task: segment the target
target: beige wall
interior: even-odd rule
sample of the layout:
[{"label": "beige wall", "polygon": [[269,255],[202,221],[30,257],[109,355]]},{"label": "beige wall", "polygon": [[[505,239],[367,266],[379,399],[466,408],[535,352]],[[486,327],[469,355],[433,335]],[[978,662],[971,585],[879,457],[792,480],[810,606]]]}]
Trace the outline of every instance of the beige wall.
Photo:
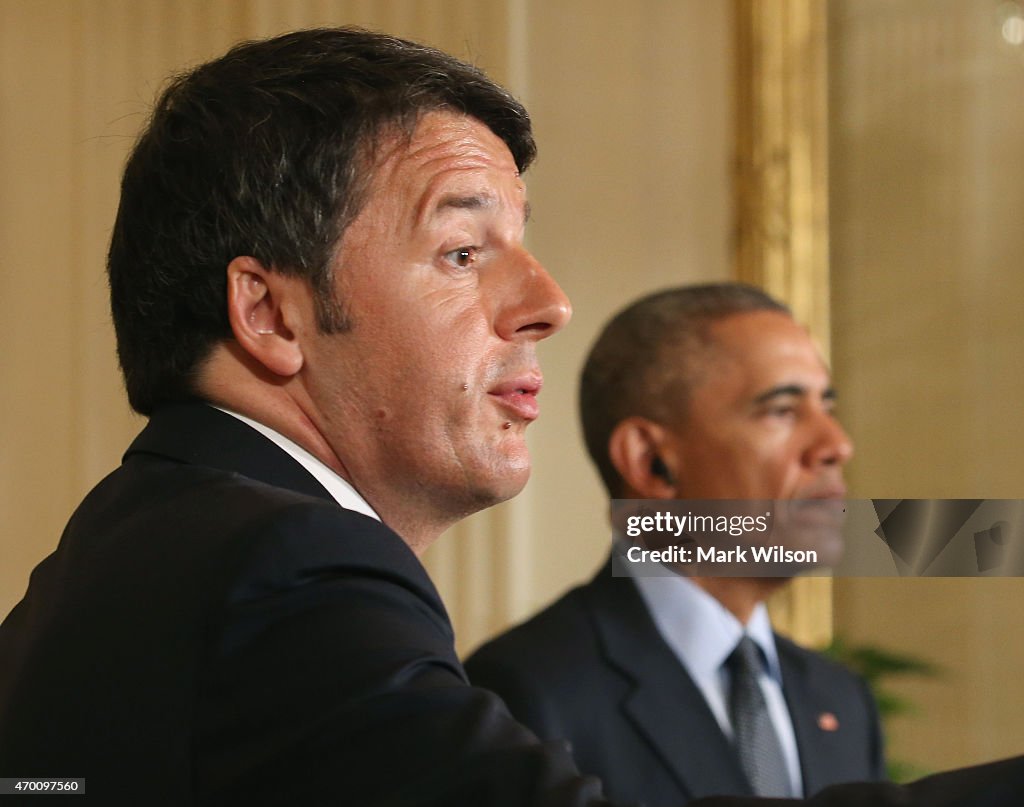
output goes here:
[{"label": "beige wall", "polygon": [[[978,0],[837,0],[831,3],[831,51],[833,359],[841,394],[841,414],[859,449],[850,474],[854,494],[863,497],[951,497],[1024,498],[1024,441],[1020,403],[1024,398],[1024,330],[1021,326],[1024,184],[1020,148],[1024,138],[1024,51],[1001,38],[999,11],[1011,6]],[[933,660],[947,670],[940,679],[896,687],[919,704],[921,714],[894,722],[893,755],[933,768],[1024,752],[1024,579],[844,580],[835,585],[836,628],[847,638],[879,643]]]}]

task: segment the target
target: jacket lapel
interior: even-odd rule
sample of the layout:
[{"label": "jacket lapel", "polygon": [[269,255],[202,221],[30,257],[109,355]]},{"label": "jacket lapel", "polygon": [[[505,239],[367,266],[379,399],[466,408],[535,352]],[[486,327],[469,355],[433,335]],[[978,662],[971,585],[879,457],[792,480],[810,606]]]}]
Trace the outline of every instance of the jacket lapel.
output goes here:
[{"label": "jacket lapel", "polygon": [[619,706],[625,717],[646,740],[688,798],[724,793],[743,794],[750,793],[732,745],[723,734],[700,692],[685,669],[659,634],[633,581],[626,577],[613,577],[611,559],[588,587],[588,601],[606,660],[632,683],[632,687]]},{"label": "jacket lapel", "polygon": [[792,722],[798,750],[805,794],[813,794],[827,785],[843,780],[842,772],[836,769],[836,744],[842,742],[842,737],[837,734],[838,721],[835,728],[822,728],[823,721],[837,721],[828,689],[811,674],[806,662],[787,639],[775,635],[783,681],[783,691]]}]

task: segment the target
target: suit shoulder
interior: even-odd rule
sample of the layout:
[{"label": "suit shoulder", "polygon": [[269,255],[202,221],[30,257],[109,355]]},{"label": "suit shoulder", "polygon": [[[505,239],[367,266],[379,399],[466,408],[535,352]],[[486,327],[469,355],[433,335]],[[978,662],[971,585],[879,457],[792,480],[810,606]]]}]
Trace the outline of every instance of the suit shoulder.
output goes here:
[{"label": "suit shoulder", "polygon": [[586,604],[586,585],[573,589],[532,617],[482,645],[464,663],[471,684],[494,690],[503,696],[520,718],[525,719],[522,703],[532,702],[536,708],[552,693],[562,692],[579,684],[579,669],[597,669],[596,661],[600,655],[599,641]]},{"label": "suit shoulder", "polygon": [[[402,586],[416,603],[445,624],[448,620],[435,589],[418,560],[400,537],[376,520],[341,507],[332,500],[262,482],[232,471],[171,461],[152,455],[136,455],[101,482],[77,508],[57,549],[33,576],[47,590],[63,579],[81,582],[82,591],[65,593],[85,598],[89,591],[108,591],[109,599],[146,606],[172,617],[184,602],[208,613],[228,605],[306,587],[315,581],[365,579]],[[37,598],[44,608],[54,598]],[[185,591],[177,584],[181,579],[190,581]]]},{"label": "suit shoulder", "polygon": [[450,632],[446,611],[434,586],[419,560],[400,536],[374,518],[341,507],[328,500],[230,474],[216,486],[221,508],[233,515],[223,520],[214,518],[212,526],[219,531],[220,556],[210,569],[218,569],[222,579],[212,587],[234,604],[312,587],[324,589],[347,582],[404,590],[406,603],[429,614],[432,622]]},{"label": "suit shoulder", "polygon": [[803,677],[803,681],[812,681],[817,686],[830,691],[836,695],[855,698],[868,704],[874,710],[874,699],[864,678],[839,661],[829,657],[822,652],[804,647],[787,638],[776,635],[776,644],[784,674],[787,667],[801,669],[806,673]]},{"label": "suit shoulder", "polygon": [[467,663],[495,660],[511,661],[522,657],[523,653],[534,655],[548,651],[564,652],[567,645],[576,643],[582,632],[586,632],[588,620],[583,602],[582,587],[576,587],[534,615],[480,646],[472,655]]},{"label": "suit shoulder", "polygon": [[[365,562],[383,554],[390,563],[411,557],[411,552],[400,538],[377,520],[339,506],[335,501],[260,481],[239,473],[206,466],[184,464],[149,456],[133,457],[101,482],[81,504],[69,524],[67,532],[96,541],[102,536],[131,536],[145,528],[155,541],[168,535],[180,546],[183,540],[211,553],[246,551],[257,548],[267,535],[284,545],[304,545],[308,549],[315,546],[334,557],[350,551],[353,540],[361,542],[360,551],[351,554]],[[130,548],[130,539],[121,548]],[[201,534],[202,542],[192,538]]]}]

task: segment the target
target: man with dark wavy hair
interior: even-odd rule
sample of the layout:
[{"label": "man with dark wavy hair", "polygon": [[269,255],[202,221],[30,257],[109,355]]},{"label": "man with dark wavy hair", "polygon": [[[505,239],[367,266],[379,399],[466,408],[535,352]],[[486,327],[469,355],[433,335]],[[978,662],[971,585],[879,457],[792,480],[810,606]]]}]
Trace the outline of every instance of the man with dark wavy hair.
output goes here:
[{"label": "man with dark wavy hair", "polygon": [[85,777],[94,802],[109,805],[578,805],[602,803],[596,780],[579,778],[563,744],[543,744],[511,718],[497,697],[467,685],[443,605],[417,557],[443,530],[469,514],[517,494],[530,472],[524,430],[537,416],[541,379],[535,345],[564,326],[571,310],[559,287],[522,244],[528,209],[521,175],[535,155],[530,123],[521,105],[477,70],[435,50],[379,34],[336,28],[301,32],[243,45],[170,83],[127,164],[109,258],[111,298],[121,364],[131,404],[151,419],[116,470],[94,488],[73,515],[56,551],[34,571],[27,594],[0,626],[0,777]]},{"label": "man with dark wavy hair", "polygon": [[89,493],[0,634],[0,775],[82,775],[98,803],[243,804],[524,803],[531,793],[557,787],[571,804],[595,793],[594,783],[578,780],[564,750],[538,747],[489,694],[467,688],[443,605],[416,556],[455,521],[518,493],[530,472],[524,432],[537,415],[541,377],[535,345],[567,323],[571,307],[558,286],[522,244],[528,208],[521,174],[536,156],[530,121],[522,105],[480,71],[434,49],[375,33],[342,29],[304,31],[245,45],[170,82],[127,163],[107,264],[119,357],[131,405],[151,419],[118,469]]}]

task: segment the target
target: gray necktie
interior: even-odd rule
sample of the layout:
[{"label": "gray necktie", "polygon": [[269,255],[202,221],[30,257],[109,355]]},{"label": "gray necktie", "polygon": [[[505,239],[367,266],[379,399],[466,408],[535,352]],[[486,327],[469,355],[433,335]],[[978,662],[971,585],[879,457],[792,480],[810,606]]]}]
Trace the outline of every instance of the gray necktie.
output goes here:
[{"label": "gray necktie", "polygon": [[762,653],[750,636],[744,635],[726,663],[731,675],[729,707],[735,743],[743,768],[756,796],[792,796],[790,785],[781,745],[770,718],[763,693],[758,682],[758,676],[763,667]]}]

